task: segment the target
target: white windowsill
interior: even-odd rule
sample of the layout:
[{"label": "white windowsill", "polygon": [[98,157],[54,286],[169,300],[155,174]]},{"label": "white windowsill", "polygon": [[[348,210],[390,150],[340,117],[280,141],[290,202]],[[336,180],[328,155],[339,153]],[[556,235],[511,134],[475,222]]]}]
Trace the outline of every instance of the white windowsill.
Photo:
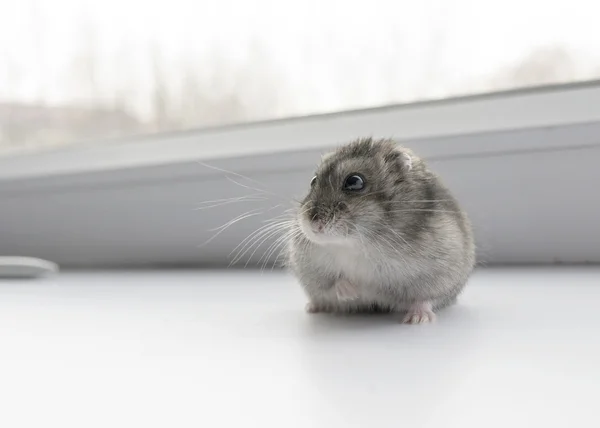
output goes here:
[{"label": "white windowsill", "polygon": [[531,427],[598,426],[600,422],[595,403],[600,391],[600,347],[597,340],[599,328],[600,272],[597,268],[480,270],[476,273],[458,305],[440,314],[436,325],[402,326],[389,317],[350,317],[311,316],[303,313],[304,298],[293,278],[282,273],[174,271],[64,273],[55,278],[37,282],[0,282],[0,379],[1,425],[8,427],[198,427],[325,428],[376,427]]}]

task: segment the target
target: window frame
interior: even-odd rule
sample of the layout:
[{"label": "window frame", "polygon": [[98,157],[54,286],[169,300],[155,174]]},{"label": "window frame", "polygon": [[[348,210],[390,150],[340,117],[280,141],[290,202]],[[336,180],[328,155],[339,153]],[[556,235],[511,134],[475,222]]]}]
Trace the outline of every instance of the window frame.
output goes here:
[{"label": "window frame", "polygon": [[[154,195],[159,201],[172,183],[174,195],[181,183],[210,183],[224,188],[227,181],[223,173],[199,166],[198,161],[245,175],[268,174],[298,190],[303,184],[298,182],[299,173],[310,172],[322,152],[359,136],[391,137],[415,149],[418,154],[434,163],[446,165],[444,178],[451,182],[460,181],[461,165],[472,167],[480,158],[503,164],[491,172],[482,170],[481,175],[508,173],[526,156],[547,156],[531,164],[529,185],[540,194],[551,194],[555,183],[535,179],[553,168],[565,177],[576,198],[589,209],[589,192],[577,195],[578,189],[588,185],[591,176],[600,184],[600,169],[579,174],[578,158],[587,163],[600,158],[600,80],[578,84],[557,85],[491,94],[223,127],[95,142],[17,156],[0,157],[0,198],[5,206],[0,215],[0,254],[44,257],[67,266],[130,266],[194,264],[203,265],[225,265],[229,262],[225,256],[246,234],[230,234],[221,242],[203,252],[190,245],[177,246],[178,233],[162,234],[155,251],[148,251],[148,240],[132,241],[125,246],[118,238],[129,223],[143,218],[148,230],[153,230],[152,218],[148,216],[148,205],[134,202],[141,186],[163,188]],[[506,223],[499,213],[487,216],[478,235],[483,237],[483,260],[488,264],[519,263],[600,262],[600,251],[590,243],[600,241],[600,228],[590,229],[590,224],[577,220],[572,203],[564,206],[564,212],[553,212],[550,220],[546,219],[545,230],[562,230],[561,235],[590,236],[587,242],[564,242],[564,247],[550,253],[545,242],[530,244],[541,235],[507,237],[501,242],[486,241],[486,234],[493,236],[495,225]],[[70,245],[50,244],[62,219],[86,216],[104,227],[94,234],[80,238],[75,234],[63,237]],[[97,203],[103,197],[105,210],[123,208],[130,216],[103,224],[101,213],[86,212],[86,205]],[[463,185],[460,195],[474,212],[480,209],[481,188]],[[193,203],[192,196],[182,191],[164,201],[173,205],[173,228],[181,213],[174,207]],[[546,214],[547,206],[528,206],[532,213],[527,222]],[[515,186],[495,189],[497,199],[510,198]],[[58,217],[52,221],[31,212],[49,209]],[[225,212],[218,209],[209,214],[212,220],[223,218]],[[145,190],[146,202],[153,197],[151,190]],[[592,211],[600,211],[600,203],[593,202]],[[36,231],[26,231],[34,221]],[[516,200],[524,208],[526,200]]]}]

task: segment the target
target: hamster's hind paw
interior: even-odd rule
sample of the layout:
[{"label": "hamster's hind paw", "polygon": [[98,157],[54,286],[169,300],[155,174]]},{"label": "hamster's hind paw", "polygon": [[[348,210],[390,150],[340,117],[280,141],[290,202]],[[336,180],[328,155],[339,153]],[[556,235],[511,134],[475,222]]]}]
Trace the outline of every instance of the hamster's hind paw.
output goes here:
[{"label": "hamster's hind paw", "polygon": [[421,302],[412,305],[409,309],[407,313],[402,322],[408,324],[423,324],[433,322],[436,320],[436,316],[432,310],[432,306],[430,302]]},{"label": "hamster's hind paw", "polygon": [[356,286],[344,279],[341,279],[336,282],[335,287],[337,298],[342,301],[346,301],[353,300],[357,299],[359,296],[359,292]]}]

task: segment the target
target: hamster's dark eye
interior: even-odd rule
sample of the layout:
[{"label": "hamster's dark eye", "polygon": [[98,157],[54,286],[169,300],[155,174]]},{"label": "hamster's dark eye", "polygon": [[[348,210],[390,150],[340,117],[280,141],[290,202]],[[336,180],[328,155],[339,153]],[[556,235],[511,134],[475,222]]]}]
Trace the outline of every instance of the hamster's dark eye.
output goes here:
[{"label": "hamster's dark eye", "polygon": [[361,175],[357,174],[351,174],[351,175],[347,177],[344,183],[343,189],[347,191],[359,191],[363,189],[365,185],[365,181],[364,179]]},{"label": "hamster's dark eye", "polygon": [[311,179],[310,184],[311,185],[309,186],[314,187],[315,183],[316,185],[317,177],[315,176]]}]

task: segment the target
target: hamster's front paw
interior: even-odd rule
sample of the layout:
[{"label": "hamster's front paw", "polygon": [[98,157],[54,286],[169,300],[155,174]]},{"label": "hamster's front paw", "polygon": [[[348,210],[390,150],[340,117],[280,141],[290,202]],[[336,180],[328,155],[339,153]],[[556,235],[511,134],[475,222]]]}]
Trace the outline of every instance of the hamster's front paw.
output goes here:
[{"label": "hamster's front paw", "polygon": [[327,312],[327,308],[314,302],[309,302],[308,304],[307,302],[305,309],[307,313],[314,314],[322,312]]},{"label": "hamster's front paw", "polygon": [[356,300],[359,296],[359,290],[355,285],[344,279],[341,279],[336,282],[335,287],[336,294],[339,300],[343,301]]},{"label": "hamster's front paw", "polygon": [[432,309],[432,306],[430,302],[419,302],[421,303],[416,303],[411,306],[403,320],[403,323],[410,324],[422,324],[431,322],[435,322],[436,317]]}]

